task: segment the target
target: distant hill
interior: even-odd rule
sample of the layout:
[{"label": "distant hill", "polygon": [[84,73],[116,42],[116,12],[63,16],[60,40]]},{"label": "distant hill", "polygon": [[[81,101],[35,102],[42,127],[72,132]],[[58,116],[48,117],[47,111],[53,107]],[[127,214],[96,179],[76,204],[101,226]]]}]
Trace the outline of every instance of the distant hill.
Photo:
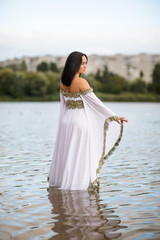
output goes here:
[{"label": "distant hill", "polygon": [[[129,81],[131,81],[139,77],[141,71],[142,73],[143,71],[143,78],[146,82],[150,82],[153,69],[156,63],[160,62],[160,54],[153,55],[147,54],[129,55],[118,54],[114,55],[109,55],[105,56],[99,55],[90,55],[89,58],[88,65],[86,73],[94,73],[99,69],[103,69],[103,66],[107,64],[109,71],[120,75],[124,77]],[[1,61],[0,64],[1,67],[5,67],[11,64],[19,64],[23,61],[26,63],[28,71],[36,71],[37,67],[37,65],[43,61],[45,61],[49,63],[51,62],[55,62],[58,66],[59,67],[63,67],[65,63],[66,59],[66,56],[58,56],[46,55],[48,56],[34,57],[26,57],[10,59],[10,60]]]}]

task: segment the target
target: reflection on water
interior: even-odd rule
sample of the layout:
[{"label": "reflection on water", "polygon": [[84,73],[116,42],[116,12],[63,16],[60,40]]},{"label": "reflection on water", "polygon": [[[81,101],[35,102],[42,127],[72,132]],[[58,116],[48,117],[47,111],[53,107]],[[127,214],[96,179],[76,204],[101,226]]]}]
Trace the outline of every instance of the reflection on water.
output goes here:
[{"label": "reflection on water", "polygon": [[61,191],[55,188],[48,188],[47,178],[49,170],[54,147],[58,121],[59,106],[59,102],[52,103],[0,103],[0,240],[25,240],[56,239],[63,240],[67,239],[76,240],[122,239],[129,240],[142,240],[160,239],[160,157],[160,103],[106,103],[115,112],[129,119],[129,123],[125,125],[124,132],[124,136],[119,146],[102,167],[99,178],[100,185],[98,192],[84,191]]},{"label": "reflection on water", "polygon": [[60,190],[53,187],[49,187],[49,198],[51,203],[53,207],[52,211],[55,221],[53,229],[55,235],[53,239],[101,239],[110,238],[115,239],[122,234],[116,231],[124,227],[119,225],[121,221],[115,213],[114,209],[107,207],[107,205],[100,202],[99,196],[98,192],[94,191],[95,192],[87,191],[74,191]]}]

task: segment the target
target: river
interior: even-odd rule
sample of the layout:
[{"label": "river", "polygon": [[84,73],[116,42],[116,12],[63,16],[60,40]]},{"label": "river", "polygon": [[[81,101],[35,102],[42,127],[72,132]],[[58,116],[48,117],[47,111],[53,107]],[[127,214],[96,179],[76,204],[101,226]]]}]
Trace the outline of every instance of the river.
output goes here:
[{"label": "river", "polygon": [[0,102],[0,109],[0,215],[0,240],[6,240],[10,239],[19,240],[36,240],[45,239],[62,240],[69,239],[73,240],[128,239],[140,240],[145,239],[160,239],[160,145],[160,103],[103,103],[119,115],[124,116],[129,120],[128,124],[124,123],[124,133],[120,144],[112,155],[107,159],[100,172],[100,185],[98,191],[62,191],[48,186],[47,178],[53,152],[58,124],[59,110],[59,102],[25,102],[20,103]]}]

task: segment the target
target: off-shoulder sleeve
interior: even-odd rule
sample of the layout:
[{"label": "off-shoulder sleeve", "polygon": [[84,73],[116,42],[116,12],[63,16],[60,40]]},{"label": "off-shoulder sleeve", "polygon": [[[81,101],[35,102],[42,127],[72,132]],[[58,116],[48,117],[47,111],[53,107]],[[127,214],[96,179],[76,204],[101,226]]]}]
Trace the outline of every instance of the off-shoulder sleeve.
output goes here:
[{"label": "off-shoulder sleeve", "polygon": [[86,104],[91,107],[95,109],[97,111],[103,115],[107,117],[113,117],[114,120],[118,120],[119,118],[119,116],[115,114],[112,110],[105,106],[103,102],[96,96],[94,92],[90,92],[85,95],[83,95],[83,98]]},{"label": "off-shoulder sleeve", "polygon": [[[56,135],[56,139],[55,144],[54,151],[52,159],[52,163],[51,165],[50,172],[48,178],[48,181],[51,182],[52,182],[53,179],[52,179],[55,174],[55,165],[56,163],[55,158],[56,160],[55,156],[57,155],[59,140],[60,142],[60,135],[62,120],[66,110],[66,106],[63,94],[60,91],[60,104],[59,115],[58,126]],[[53,173],[54,174],[50,174],[52,171]]]},{"label": "off-shoulder sleeve", "polygon": [[[112,110],[105,106],[101,100],[93,93],[95,92],[90,92],[80,97],[83,99],[84,107],[85,109],[88,122],[88,127],[90,128],[91,142],[91,150],[93,145],[94,146],[94,150],[93,151],[95,156],[95,152],[97,152],[99,156],[99,159],[97,155],[96,158],[92,155],[91,167],[92,165],[93,159],[94,159],[98,159],[94,161],[93,166],[94,167],[96,166],[95,172],[98,174],[104,162],[104,160],[108,158],[108,157],[114,150],[119,143],[122,137],[123,129],[123,123],[121,120],[121,125],[116,122],[119,118]],[[93,176],[92,179],[92,185],[94,186],[97,180],[97,177]]]}]

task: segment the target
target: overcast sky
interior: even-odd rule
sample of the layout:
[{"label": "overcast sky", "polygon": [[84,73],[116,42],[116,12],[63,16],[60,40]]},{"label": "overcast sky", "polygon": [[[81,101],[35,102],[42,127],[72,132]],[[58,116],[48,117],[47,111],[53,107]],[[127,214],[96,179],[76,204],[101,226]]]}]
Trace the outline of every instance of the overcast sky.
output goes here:
[{"label": "overcast sky", "polygon": [[91,54],[110,55],[119,53],[124,54],[137,54],[141,53],[160,54],[160,0],[72,0],[0,0],[0,60],[10,59],[15,57],[28,56],[55,55],[66,55],[75,50],[84,52],[89,55]]}]

